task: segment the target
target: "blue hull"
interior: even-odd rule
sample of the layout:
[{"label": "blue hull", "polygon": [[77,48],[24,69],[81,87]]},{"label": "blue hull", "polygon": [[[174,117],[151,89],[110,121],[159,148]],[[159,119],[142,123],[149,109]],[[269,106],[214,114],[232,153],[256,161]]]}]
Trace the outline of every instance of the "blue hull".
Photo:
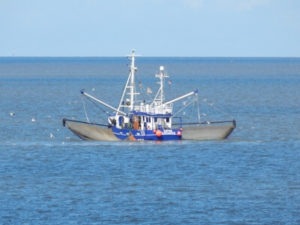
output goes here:
[{"label": "blue hull", "polygon": [[161,131],[161,135],[157,135],[153,130],[141,130],[125,129],[121,129],[114,127],[112,127],[112,131],[115,136],[121,140],[144,140],[161,141],[176,140],[180,140],[182,139],[181,130],[179,129],[162,129],[157,131],[157,132]]}]

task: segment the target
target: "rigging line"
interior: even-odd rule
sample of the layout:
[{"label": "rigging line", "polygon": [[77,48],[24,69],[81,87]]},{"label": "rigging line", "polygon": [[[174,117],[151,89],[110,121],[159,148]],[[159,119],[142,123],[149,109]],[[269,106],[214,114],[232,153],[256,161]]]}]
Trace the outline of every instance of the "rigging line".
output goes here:
[{"label": "rigging line", "polygon": [[103,112],[107,114],[108,116],[109,114],[109,112],[108,112],[101,107],[98,105],[100,104],[98,104],[91,99],[90,98],[86,98],[86,100],[87,100],[93,104],[95,105],[93,106],[95,106]]},{"label": "rigging line", "polygon": [[201,120],[200,113],[200,108],[199,97],[197,93],[197,96],[195,96],[196,99],[195,104],[197,104],[197,111],[198,115],[196,116],[198,116],[198,120],[199,124]]},{"label": "rigging line", "polygon": [[[193,119],[195,115],[196,110],[198,109],[199,112],[199,107],[197,107],[197,98],[194,98],[189,101],[191,101],[189,105],[193,104],[192,105],[190,108],[192,109],[190,110],[191,112],[186,115],[185,116],[186,119]],[[198,119],[199,121],[199,118]]]},{"label": "rigging line", "polygon": [[83,96],[81,96],[81,99],[83,104],[84,112],[88,123],[89,122],[90,124],[90,121],[88,117],[88,115],[86,109],[85,102],[83,98]]},{"label": "rigging line", "polygon": [[175,116],[189,106],[195,101],[193,100],[192,100],[184,106],[175,113],[174,112],[173,118]]},{"label": "rigging line", "polygon": [[137,87],[138,86],[139,93],[141,94],[142,98],[142,99],[146,101],[145,95],[144,94],[144,90],[143,86],[144,86],[140,80],[139,79],[137,75],[136,78],[136,79],[138,83]]},{"label": "rigging line", "polygon": [[231,119],[233,119],[235,118],[231,115],[222,110],[218,107],[215,106],[214,103],[210,102],[212,103],[210,103],[206,101],[202,101],[204,102],[209,106],[219,112],[223,114],[224,115],[229,116],[227,117],[231,117]]},{"label": "rigging line", "polygon": [[[89,98],[85,98],[97,108],[101,111],[110,116],[109,112],[108,112],[101,107],[98,105],[100,104],[98,104],[91,99]],[[104,118],[102,117],[100,117],[100,121],[104,122],[106,120],[103,121]]]},{"label": "rigging line", "polygon": [[101,107],[98,105],[100,104],[98,104],[91,99],[88,98],[87,100],[94,104],[95,106],[103,112],[107,114],[108,116],[109,114],[109,112],[105,110]]},{"label": "rigging line", "polygon": [[193,103],[191,107],[191,111],[190,116],[194,116],[195,106],[195,101],[193,101]]},{"label": "rigging line", "polygon": [[184,115],[185,116],[185,120],[189,120],[194,118],[194,104],[192,104],[191,112]]}]

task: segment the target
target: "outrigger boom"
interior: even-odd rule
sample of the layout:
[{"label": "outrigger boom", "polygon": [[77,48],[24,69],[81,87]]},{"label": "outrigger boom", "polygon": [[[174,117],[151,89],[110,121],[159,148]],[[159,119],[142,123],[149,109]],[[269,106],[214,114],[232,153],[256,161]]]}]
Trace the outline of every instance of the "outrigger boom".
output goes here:
[{"label": "outrigger boom", "polygon": [[112,106],[97,98],[87,93],[83,90],[81,90],[80,93],[85,96],[105,106],[113,110],[114,111],[119,113],[123,115],[126,115],[126,113],[119,110]]},{"label": "outrigger boom", "polygon": [[[123,115],[127,115],[126,113],[116,108],[93,96],[87,93],[83,90],[81,90],[80,93],[85,96],[105,106],[113,110],[114,111]],[[163,105],[167,105],[183,99],[192,95],[198,93],[198,90],[195,90],[195,91],[187,93],[187,94],[181,96],[167,102],[163,103]]]},{"label": "outrigger boom", "polygon": [[198,90],[194,90],[196,91],[190,92],[182,96],[178,97],[174,99],[164,103],[164,105],[167,105],[178,101],[188,97],[194,94],[197,94],[198,92]]}]

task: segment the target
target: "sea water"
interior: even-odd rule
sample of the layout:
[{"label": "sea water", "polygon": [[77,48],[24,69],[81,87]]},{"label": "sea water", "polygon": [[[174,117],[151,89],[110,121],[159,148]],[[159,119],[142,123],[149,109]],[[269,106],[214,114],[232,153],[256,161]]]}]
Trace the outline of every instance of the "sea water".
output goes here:
[{"label": "sea water", "polygon": [[152,96],[140,93],[139,98],[147,100],[153,97],[157,89],[155,74],[162,64],[170,76],[166,82],[166,98],[171,99],[197,89],[202,121],[236,119],[237,127],[227,140],[219,141],[139,142],[102,142],[82,141],[61,125],[65,118],[106,123],[107,109],[86,101],[79,95],[82,89],[114,106],[118,105],[128,73],[127,58],[0,58],[0,224],[289,224],[293,225],[300,224],[300,58],[137,58],[137,85],[144,90],[151,86]]}]

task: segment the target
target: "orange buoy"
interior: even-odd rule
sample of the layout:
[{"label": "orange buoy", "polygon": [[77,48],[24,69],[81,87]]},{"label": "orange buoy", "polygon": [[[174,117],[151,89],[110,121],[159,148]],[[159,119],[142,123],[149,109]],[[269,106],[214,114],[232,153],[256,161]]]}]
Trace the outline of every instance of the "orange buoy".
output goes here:
[{"label": "orange buoy", "polygon": [[132,133],[130,131],[129,137],[128,135],[128,140],[132,141],[136,141],[136,139]]},{"label": "orange buoy", "polygon": [[154,135],[156,133],[156,129],[154,129],[153,131]]},{"label": "orange buoy", "polygon": [[177,135],[180,136],[182,135],[181,131],[177,131]]},{"label": "orange buoy", "polygon": [[159,137],[163,136],[162,135],[162,131],[158,130],[156,132],[156,136]]}]

